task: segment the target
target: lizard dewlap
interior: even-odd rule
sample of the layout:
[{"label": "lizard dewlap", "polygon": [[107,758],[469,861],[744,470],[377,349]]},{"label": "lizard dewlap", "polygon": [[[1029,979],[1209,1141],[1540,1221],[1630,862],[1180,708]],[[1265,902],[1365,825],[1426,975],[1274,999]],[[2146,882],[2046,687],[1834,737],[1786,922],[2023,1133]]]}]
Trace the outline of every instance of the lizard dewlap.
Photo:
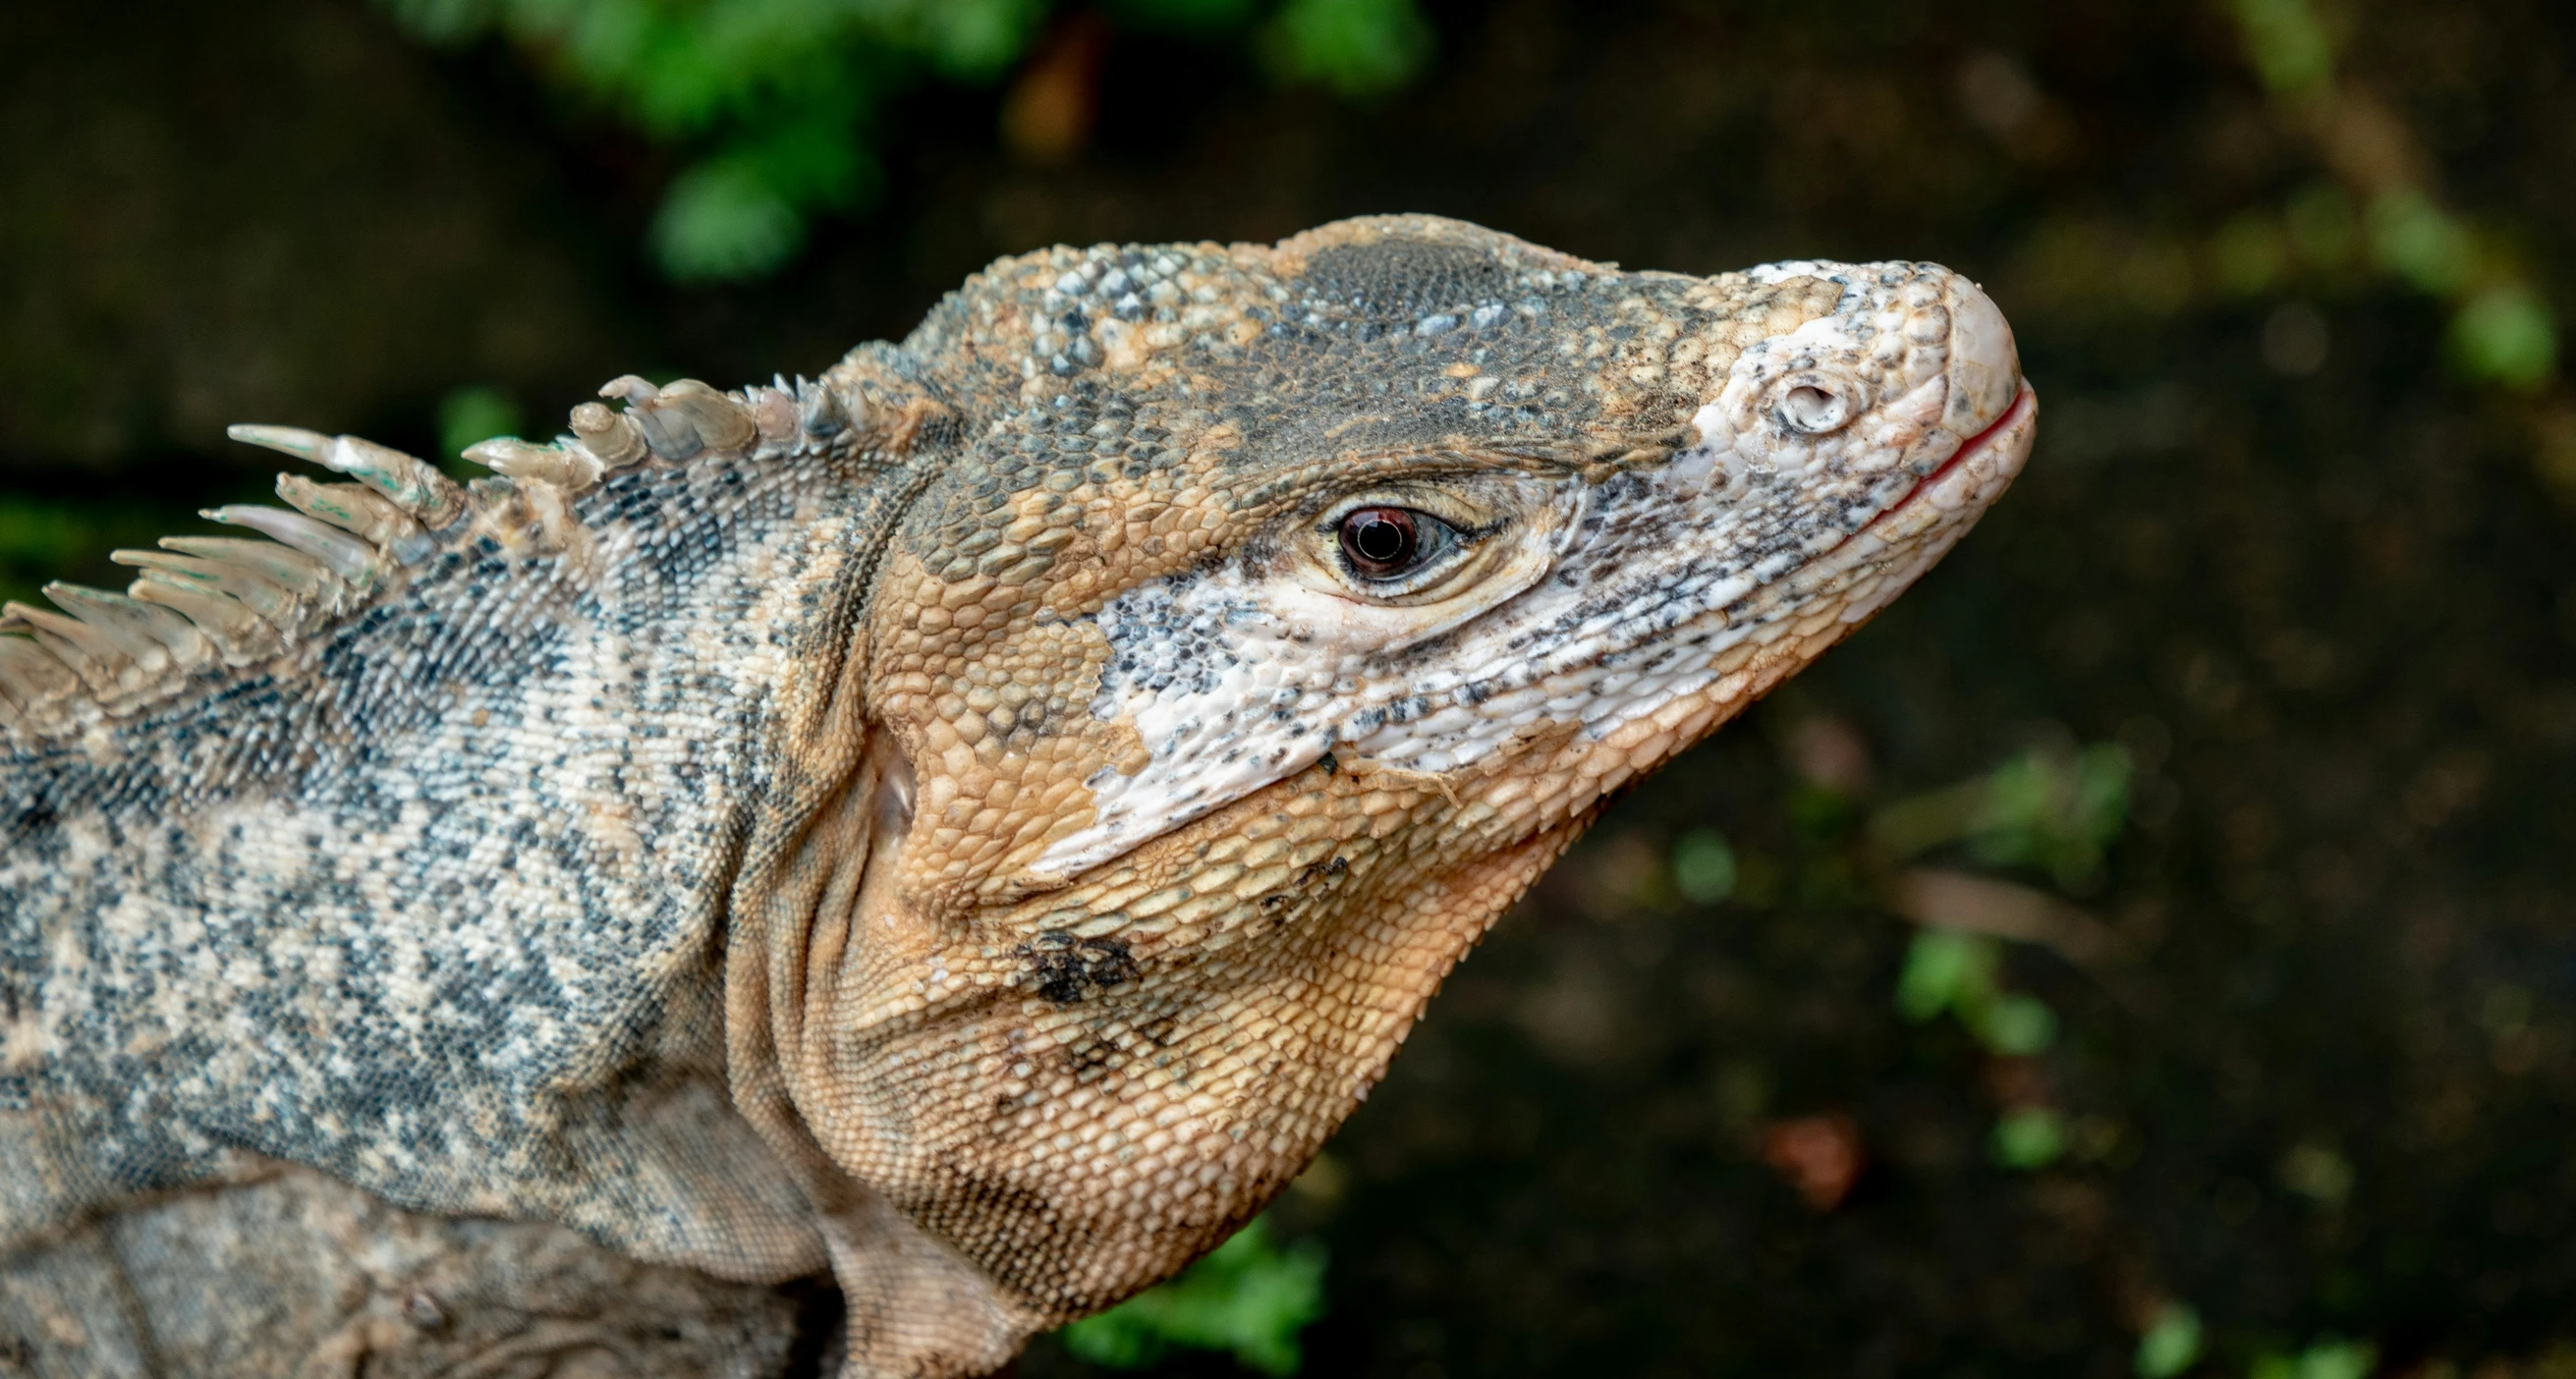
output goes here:
[{"label": "lizard dewlap", "polygon": [[1956,543],[2024,463],[2036,415],[2004,320],[1976,285],[1933,264],[1792,262],[1707,278],[1616,270],[1450,220],[1394,216],[1333,224],[1274,245],[1105,246],[1004,259],[948,296],[901,345],[866,344],[818,378],[738,390],[617,379],[553,443],[485,442],[472,485],[384,446],[274,426],[235,432],[346,478],[281,477],[284,504],[209,513],[237,530],[119,554],[141,574],[125,594],[61,586],[0,622],[0,1355],[44,1374],[425,1374],[578,1355],[632,1374],[777,1374],[797,1323],[780,1282],[829,1270],[845,1292],[852,1376],[976,1374],[1006,1362],[1026,1337],[1170,1276],[1264,1206],[1366,1095],[1447,971],[1622,786],[1656,768],[1850,633]]}]

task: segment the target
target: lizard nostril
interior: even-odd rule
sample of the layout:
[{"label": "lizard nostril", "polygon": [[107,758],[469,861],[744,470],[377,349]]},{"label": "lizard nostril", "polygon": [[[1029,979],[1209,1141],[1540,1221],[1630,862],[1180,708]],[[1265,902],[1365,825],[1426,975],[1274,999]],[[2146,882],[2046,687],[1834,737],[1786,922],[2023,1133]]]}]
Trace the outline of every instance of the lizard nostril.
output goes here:
[{"label": "lizard nostril", "polygon": [[1812,384],[1803,384],[1786,391],[1779,405],[1779,414],[1788,425],[1802,432],[1817,434],[1837,429],[1848,420],[1849,408],[1841,396],[1823,387]]}]

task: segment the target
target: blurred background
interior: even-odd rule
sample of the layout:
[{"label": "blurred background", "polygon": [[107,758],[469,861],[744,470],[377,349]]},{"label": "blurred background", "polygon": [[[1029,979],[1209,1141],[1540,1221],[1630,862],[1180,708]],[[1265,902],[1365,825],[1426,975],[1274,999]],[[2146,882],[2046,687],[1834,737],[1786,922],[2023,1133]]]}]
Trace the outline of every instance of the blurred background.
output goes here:
[{"label": "blurred background", "polygon": [[1783,257],[1935,258],[1981,278],[2011,318],[2045,408],[2037,458],[1978,534],[1859,638],[1623,802],[1453,978],[1375,1096],[1261,1226],[1176,1286],[1032,1349],[1022,1374],[1530,1375],[2576,1376],[2576,404],[2558,359],[2576,214],[2576,12],[2544,0],[2192,0],[2156,5],[1713,0],[150,0],[107,6],[24,0],[0,8],[0,593],[25,599],[53,576],[121,584],[104,552],[196,526],[195,507],[265,492],[273,457],[220,442],[228,420],[354,431],[442,458],[491,433],[545,435],[603,379],[628,371],[733,384],[822,369],[857,341],[900,336],[941,292],[996,255],[1064,241],[1265,240],[1356,212],[1439,211],[1594,258],[1701,274]]}]

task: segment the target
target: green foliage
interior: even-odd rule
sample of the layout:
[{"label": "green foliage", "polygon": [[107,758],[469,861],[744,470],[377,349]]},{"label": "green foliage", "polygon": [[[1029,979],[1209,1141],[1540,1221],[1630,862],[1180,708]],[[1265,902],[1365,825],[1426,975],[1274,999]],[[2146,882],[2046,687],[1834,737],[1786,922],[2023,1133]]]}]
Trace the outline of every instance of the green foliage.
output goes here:
[{"label": "green foliage", "polygon": [[2061,885],[2076,887],[2098,872],[2105,850],[2126,824],[2130,763],[2126,750],[2114,744],[2097,744],[2074,753],[2041,749],[2027,752],[2000,765],[1989,776],[1968,839],[1971,856],[1991,865],[2033,866],[2050,872]]},{"label": "green foliage", "polygon": [[60,578],[82,578],[120,586],[130,573],[102,563],[105,552],[116,546],[149,547],[185,514],[147,502],[42,501],[0,493],[0,598],[43,604],[39,590],[45,582]]},{"label": "green foliage", "polygon": [[1139,1368],[1153,1363],[1172,1346],[1228,1351],[1243,1365],[1275,1377],[1295,1374],[1301,1363],[1298,1333],[1322,1314],[1325,1253],[1320,1241],[1302,1240],[1282,1248],[1271,1241],[1264,1219],[1256,1219],[1178,1278],[1148,1290],[1109,1311],[1064,1328],[1059,1335],[1067,1350],[1086,1361],[1117,1368]]},{"label": "green foliage", "polygon": [[2383,269],[2428,295],[2447,296],[2459,290],[2471,274],[2476,246],[2468,227],[2414,187],[2384,193],[2371,201],[2367,221],[2373,256]]},{"label": "green foliage", "polygon": [[[2312,184],[2289,204],[2285,218],[2288,237],[2311,266],[2331,273],[2351,258],[2356,240],[2364,240],[2377,270],[2454,308],[2444,344],[2455,371],[2475,382],[2531,393],[2547,385],[2556,367],[2556,330],[2552,312],[2499,244],[2482,238],[2468,219],[2441,206],[2424,186],[2404,183],[2373,189],[2366,215],[2355,216],[2351,195],[2330,183]],[[2314,117],[2334,96],[2334,45],[2308,0],[2231,0],[2245,56],[2274,96]],[[2233,291],[2263,292],[2281,279],[2283,265],[2261,216],[2248,213],[2228,222],[2211,240],[2211,259],[2220,282]]]},{"label": "green foliage", "polygon": [[1897,987],[1897,1007],[1906,1018],[1920,1023],[1949,1012],[1990,1052],[2002,1057],[2031,1057],[2055,1045],[2059,1023],[2053,1010],[2036,997],[2002,990],[1998,982],[2000,951],[1996,940],[1983,936],[1929,928],[1917,934],[1910,945]]},{"label": "green foliage", "polygon": [[2248,53],[2265,85],[2278,96],[2305,96],[2321,92],[2333,78],[2333,45],[2307,0],[2234,0],[2233,7]]},{"label": "green foliage", "polygon": [[2190,1369],[2202,1353],[2203,1329],[2199,1314],[2186,1304],[2168,1301],[2156,1313],[2139,1339],[2132,1366],[2137,1379],[2173,1379]]},{"label": "green foliage", "polygon": [[1906,1018],[1918,1022],[1931,1020],[1944,1012],[1990,1001],[1995,991],[1997,949],[1993,939],[1936,929],[1917,934],[1909,948],[1897,989],[1897,1006]]},{"label": "green foliage", "polygon": [[[668,277],[685,282],[737,280],[773,273],[801,250],[816,216],[862,209],[880,193],[881,172],[870,141],[872,117],[887,100],[923,77],[982,84],[1001,78],[1033,45],[1055,0],[379,0],[415,38],[452,47],[500,34],[537,58],[555,79],[592,104],[690,157],[671,184],[647,234],[652,257]],[[1386,91],[1416,76],[1429,56],[1433,36],[1411,0],[1288,0],[1262,31],[1265,53],[1281,76],[1357,95]],[[1120,24],[1208,38],[1251,31],[1260,0],[1117,0],[1108,11]]]},{"label": "green foliage", "polygon": [[2354,257],[2360,236],[2359,217],[2350,195],[2340,185],[2325,181],[2310,182],[2293,195],[2285,208],[2285,223],[2291,239],[2308,263],[2321,270],[2332,271],[2345,267]]},{"label": "green foliage", "polygon": [[1350,97],[1374,94],[1398,88],[1416,75],[1430,58],[1433,33],[1411,0],[1287,0],[1269,27],[1269,56],[1275,71],[1287,80],[1320,83]]},{"label": "green foliage", "polygon": [[1687,899],[1698,904],[1715,904],[1734,895],[1738,879],[1738,865],[1734,851],[1723,836],[1713,830],[1699,829],[1684,834],[1675,844],[1672,861],[1675,888]]},{"label": "green foliage", "polygon": [[[519,434],[524,428],[523,412],[502,389],[479,385],[456,388],[442,399],[436,412],[442,459],[453,460],[467,447],[493,437]],[[477,475],[483,472],[479,466],[472,468]]]},{"label": "green foliage", "polygon": [[2064,1154],[2067,1137],[2064,1119],[2055,1111],[2046,1107],[2024,1106],[2009,1109],[2000,1117],[1993,1132],[1991,1147],[1995,1161],[2004,1167],[2025,1172],[2037,1171],[2053,1163]]},{"label": "green foliage", "polygon": [[2249,1371],[2248,1379],[2367,1379],[2376,1366],[2376,1348],[2366,1342],[2349,1341],[2329,1335],[2295,1355],[2271,1354],[2259,1358]]},{"label": "green foliage", "polygon": [[2527,286],[2517,282],[2500,284],[2478,293],[2461,306],[2451,322],[2448,344],[2454,362],[2468,376],[2520,391],[2535,390],[2553,374],[2556,361],[2555,327],[2550,311]]},{"label": "green foliage", "polygon": [[2005,993],[1998,995],[1967,1020],[1971,1029],[1992,1052],[2006,1057],[2031,1057],[2054,1047],[2058,1034],[2058,1020],[2052,1008],[2036,997],[2020,993]]},{"label": "green foliage", "polygon": [[2289,266],[2289,240],[2277,218],[2259,211],[2246,211],[2229,218],[2212,237],[2211,254],[2217,277],[2227,291],[2245,297],[2266,292],[2285,277]]},{"label": "green foliage", "polygon": [[1991,866],[2040,868],[2063,886],[2080,889],[2097,879],[2106,849],[2126,826],[2131,765],[2126,749],[2106,743],[2075,750],[2059,747],[2033,748],[2002,763],[1982,777],[1896,802],[1880,811],[1870,828],[1880,845],[1899,857],[1910,857],[1951,843],[1964,843],[1973,859]]}]

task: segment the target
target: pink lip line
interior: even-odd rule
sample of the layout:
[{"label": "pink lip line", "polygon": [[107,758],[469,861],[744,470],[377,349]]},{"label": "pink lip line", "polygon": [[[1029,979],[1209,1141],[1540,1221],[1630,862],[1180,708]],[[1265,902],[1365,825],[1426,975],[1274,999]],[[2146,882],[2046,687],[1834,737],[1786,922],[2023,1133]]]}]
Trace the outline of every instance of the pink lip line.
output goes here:
[{"label": "pink lip line", "polygon": [[2025,380],[2020,385],[2013,403],[1990,425],[1961,444],[1953,454],[1934,470],[1918,479],[1905,496],[1887,508],[1861,530],[1867,531],[1899,513],[1982,448],[1996,440],[1998,436],[2026,416],[2035,404],[2035,392]]}]

